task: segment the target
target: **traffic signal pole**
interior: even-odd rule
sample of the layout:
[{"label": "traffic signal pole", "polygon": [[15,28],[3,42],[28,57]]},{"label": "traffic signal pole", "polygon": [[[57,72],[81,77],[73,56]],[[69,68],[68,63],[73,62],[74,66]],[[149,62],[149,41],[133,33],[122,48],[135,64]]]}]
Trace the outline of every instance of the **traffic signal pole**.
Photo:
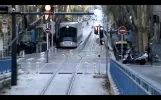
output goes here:
[{"label": "traffic signal pole", "polygon": [[[50,62],[48,60],[49,47],[49,33],[46,32],[46,40],[47,44],[46,57],[46,63]],[[49,23],[46,23],[46,28],[49,28]]]},{"label": "traffic signal pole", "polygon": [[[17,75],[18,71],[17,66],[17,52],[16,54],[17,47],[16,42],[15,40],[12,44],[12,67],[11,80],[11,85],[13,86],[17,85]],[[12,16],[12,39],[13,41],[16,37],[16,13],[15,15],[13,11]]]},{"label": "traffic signal pole", "polygon": [[[17,11],[14,12],[15,14],[26,15],[92,15],[95,13],[83,12],[15,12]],[[14,13],[12,12],[0,12],[0,14],[12,14]]]}]

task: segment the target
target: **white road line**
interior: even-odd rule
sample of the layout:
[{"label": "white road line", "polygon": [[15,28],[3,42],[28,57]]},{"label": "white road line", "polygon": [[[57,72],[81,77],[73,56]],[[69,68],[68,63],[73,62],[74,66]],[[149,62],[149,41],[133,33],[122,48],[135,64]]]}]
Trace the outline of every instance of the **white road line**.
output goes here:
[{"label": "white road line", "polygon": [[32,60],[36,58],[30,58],[26,60]]},{"label": "white road line", "polygon": [[26,59],[24,58],[20,58],[16,60],[18,61],[17,62],[19,62],[21,60]]},{"label": "white road line", "polygon": [[44,58],[38,58],[40,59],[36,59],[42,61],[46,59]]},{"label": "white road line", "polygon": [[39,54],[44,54],[46,52],[42,52]]}]

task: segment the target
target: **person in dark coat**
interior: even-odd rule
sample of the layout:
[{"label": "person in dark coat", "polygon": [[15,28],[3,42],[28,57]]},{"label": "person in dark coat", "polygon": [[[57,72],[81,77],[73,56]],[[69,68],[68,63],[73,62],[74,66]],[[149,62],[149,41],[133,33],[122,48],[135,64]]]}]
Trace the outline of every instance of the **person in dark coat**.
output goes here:
[{"label": "person in dark coat", "polygon": [[150,43],[149,42],[146,48],[146,49],[148,56],[148,61],[150,61],[151,51]]}]

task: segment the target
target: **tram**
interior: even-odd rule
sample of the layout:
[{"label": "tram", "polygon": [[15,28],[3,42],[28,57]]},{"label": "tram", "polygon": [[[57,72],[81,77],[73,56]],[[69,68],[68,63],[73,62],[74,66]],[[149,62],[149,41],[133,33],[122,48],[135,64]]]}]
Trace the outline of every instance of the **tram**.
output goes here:
[{"label": "tram", "polygon": [[56,42],[57,47],[63,48],[64,47],[72,47],[77,48],[80,44],[82,41],[83,36],[83,32],[82,23],[80,22],[62,22],[61,24],[60,22],[58,33],[56,34],[56,38],[57,44]]}]

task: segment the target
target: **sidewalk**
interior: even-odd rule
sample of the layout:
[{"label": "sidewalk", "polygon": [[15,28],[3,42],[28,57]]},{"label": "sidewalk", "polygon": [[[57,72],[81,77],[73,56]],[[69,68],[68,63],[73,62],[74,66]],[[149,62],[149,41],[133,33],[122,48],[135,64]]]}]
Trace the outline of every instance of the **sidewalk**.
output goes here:
[{"label": "sidewalk", "polygon": [[152,48],[152,52],[155,54],[157,54],[161,59],[161,44],[158,44],[154,43]]}]

